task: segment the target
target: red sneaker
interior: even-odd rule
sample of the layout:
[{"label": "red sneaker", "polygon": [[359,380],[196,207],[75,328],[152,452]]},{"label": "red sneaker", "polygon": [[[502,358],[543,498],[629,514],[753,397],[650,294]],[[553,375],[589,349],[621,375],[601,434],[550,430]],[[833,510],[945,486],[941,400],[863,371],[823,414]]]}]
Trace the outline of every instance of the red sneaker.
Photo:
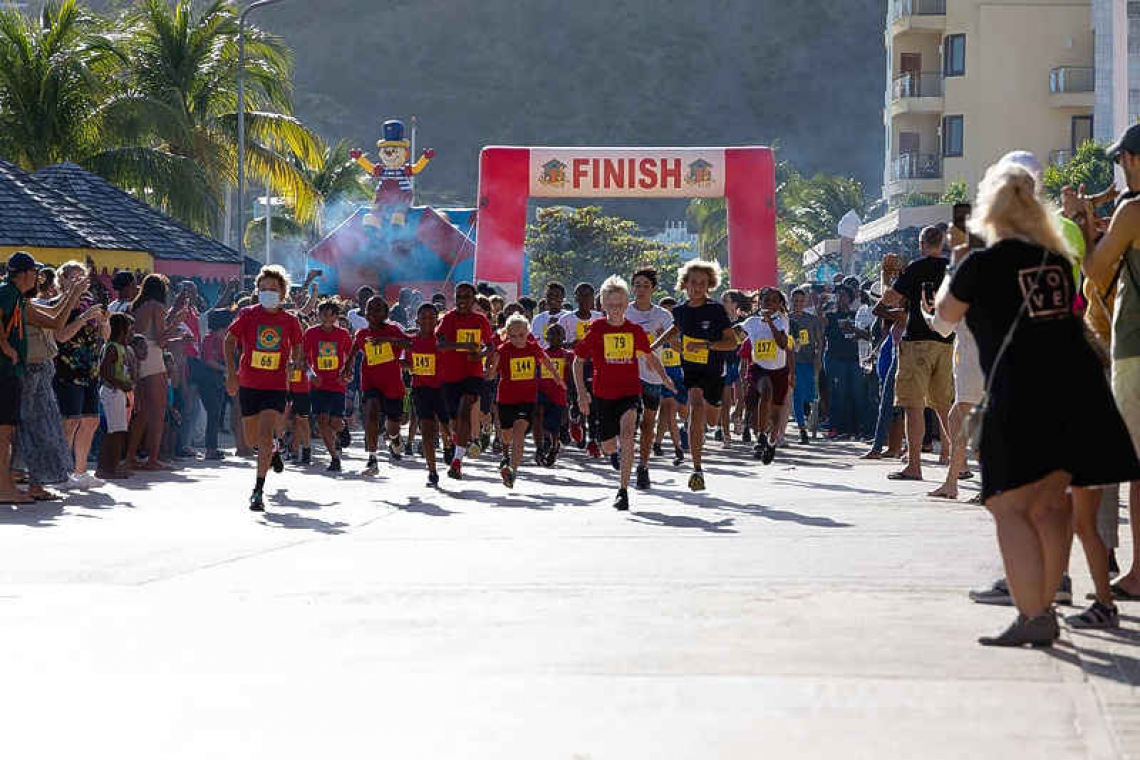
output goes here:
[{"label": "red sneaker", "polygon": [[600,458],[601,453],[599,445],[594,441],[590,441],[587,447],[587,451],[588,455],[592,458]]},{"label": "red sneaker", "polygon": [[576,444],[582,442],[584,438],[582,426],[579,422],[572,422],[570,425],[570,437]]}]

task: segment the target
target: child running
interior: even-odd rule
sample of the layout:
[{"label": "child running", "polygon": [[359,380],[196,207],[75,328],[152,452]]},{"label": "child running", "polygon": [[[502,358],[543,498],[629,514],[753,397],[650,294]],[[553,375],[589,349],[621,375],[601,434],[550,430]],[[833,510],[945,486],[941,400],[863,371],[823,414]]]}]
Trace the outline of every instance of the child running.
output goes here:
[{"label": "child running", "polygon": [[[601,312],[594,310],[595,294],[594,288],[590,283],[582,282],[575,287],[574,295],[577,305],[576,310],[562,316],[559,320],[564,332],[567,348],[573,350],[578,342],[584,337],[590,324],[603,316]],[[571,386],[570,411],[570,436],[580,448],[587,448],[589,455],[595,458],[601,455],[597,441],[596,415],[589,410],[582,412],[576,396],[577,386]],[[586,383],[589,388],[592,376],[592,365],[587,363],[585,369]],[[589,445],[585,444],[588,435]]]},{"label": "child running", "polygon": [[[570,369],[574,356],[563,347],[565,335],[562,325],[552,323],[546,333],[549,346],[547,354],[555,371],[550,373],[545,367],[541,368],[539,383],[538,405],[542,410],[545,438],[540,451],[541,459],[540,464],[550,468],[555,465],[561,446],[561,434],[568,404],[567,386],[570,382]],[[562,379],[561,385],[555,382],[556,378]]]},{"label": "child running", "polygon": [[319,324],[308,329],[304,335],[304,344],[311,385],[310,398],[311,414],[315,416],[319,433],[325,444],[331,460],[326,470],[330,472],[341,472],[342,468],[339,435],[344,426],[347,387],[344,378],[344,370],[351,366],[350,358],[353,342],[350,333],[338,324],[340,306],[336,301],[326,300],[318,308]]},{"label": "child running", "polygon": [[583,415],[588,415],[593,401],[585,379],[585,363],[591,362],[594,369],[593,388],[599,420],[599,434],[604,452],[612,457],[617,453],[621,484],[614,500],[614,508],[624,511],[629,509],[628,488],[632,466],[634,429],[642,391],[638,359],[644,356],[650,369],[662,377],[666,389],[675,390],[658,357],[653,353],[644,329],[625,318],[630,301],[628,284],[616,275],[605,280],[601,289],[602,306],[606,317],[591,323],[584,337],[576,343],[573,369],[579,407]]},{"label": "child running", "polygon": [[450,417],[455,420],[454,445],[447,477],[458,480],[462,479],[461,463],[470,441],[472,429],[472,409],[478,401],[484,385],[484,370],[482,359],[488,353],[493,354],[492,329],[487,317],[474,311],[476,292],[474,285],[466,281],[455,286],[455,308],[445,314],[436,331],[438,347],[443,353],[443,389]]},{"label": "child running", "polygon": [[417,310],[418,335],[412,339],[407,354],[407,361],[410,367],[412,380],[412,400],[419,423],[424,455],[428,470],[428,486],[438,487],[439,479],[436,467],[435,447],[438,433],[442,427],[444,436],[448,434],[446,427],[449,416],[442,389],[442,379],[440,373],[440,352],[436,337],[438,308],[430,302],[424,302]]},{"label": "child running", "polygon": [[[642,412],[641,416],[639,461],[636,473],[635,487],[645,491],[650,488],[649,461],[655,434],[657,415],[661,405],[664,382],[663,377],[649,368],[647,359],[641,356],[638,360],[641,385]],[[633,274],[632,283],[635,300],[628,307],[625,315],[628,320],[640,326],[651,341],[662,335],[672,326],[672,316],[667,310],[653,304],[651,299],[659,281],[656,270],[643,269]]]},{"label": "child running", "polygon": [[[504,455],[499,468],[505,487],[513,488],[522,456],[526,435],[534,413],[538,395],[538,366],[553,376],[556,369],[541,346],[530,334],[530,322],[521,314],[514,314],[506,322],[506,340],[502,342],[488,366],[485,379],[490,379],[497,371],[500,376],[497,398],[499,410],[500,437],[503,442]],[[565,388],[564,381],[559,377],[554,377],[555,385]]]},{"label": "child running", "polygon": [[264,512],[263,488],[270,465],[279,474],[284,467],[280,452],[275,449],[275,431],[281,427],[287,403],[287,374],[289,370],[304,366],[303,334],[297,318],[281,308],[289,291],[288,273],[281,266],[269,265],[262,268],[256,279],[258,304],[244,308],[227,332],[224,350],[226,362],[226,383],[229,394],[238,398],[246,444],[257,446],[257,465],[255,486],[249,501],[250,511]]},{"label": "child running", "polygon": [[388,321],[389,309],[387,302],[381,296],[373,296],[368,302],[366,308],[367,327],[357,332],[342,379],[347,382],[356,354],[363,352],[364,358],[361,367],[361,388],[362,404],[365,420],[365,448],[369,458],[362,475],[371,476],[378,474],[377,449],[379,440],[381,416],[385,418],[386,433],[389,456],[393,462],[402,459],[400,431],[405,391],[399,358],[409,339],[402,329]]},{"label": "child running", "polygon": [[761,311],[745,320],[736,328],[740,336],[746,336],[751,344],[748,379],[758,401],[755,422],[757,437],[753,455],[764,464],[770,464],[774,456],[779,422],[789,386],[789,374],[787,358],[789,325],[783,295],[776,288],[764,288],[761,294]]},{"label": "child running", "polygon": [[719,285],[720,267],[716,262],[693,260],[685,264],[678,273],[677,289],[686,291],[687,301],[673,308],[674,326],[656,341],[655,348],[680,336],[682,343],[682,369],[689,398],[689,422],[687,426],[694,470],[688,484],[692,491],[704,490],[705,482],[701,466],[706,424],[717,425],[724,388],[724,352],[737,350],[738,342],[723,304],[710,300],[708,296]]}]

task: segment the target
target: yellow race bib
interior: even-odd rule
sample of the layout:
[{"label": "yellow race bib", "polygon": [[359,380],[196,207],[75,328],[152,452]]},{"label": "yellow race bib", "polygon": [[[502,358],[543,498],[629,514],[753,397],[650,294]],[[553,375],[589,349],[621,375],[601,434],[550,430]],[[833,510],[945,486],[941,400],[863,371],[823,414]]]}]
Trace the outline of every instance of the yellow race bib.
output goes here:
[{"label": "yellow race bib", "polygon": [[534,379],[535,375],[535,361],[533,356],[514,358],[510,360],[510,379],[513,381],[524,381]]},{"label": "yellow race bib", "polygon": [[289,380],[291,384],[300,384],[302,381],[302,373],[299,369],[295,369],[290,372]]},{"label": "yellow race bib", "polygon": [[604,357],[606,361],[621,361],[632,360],[634,356],[634,341],[632,333],[608,333],[603,336],[604,340]]},{"label": "yellow race bib", "polygon": [[541,368],[541,377],[544,379],[552,380],[556,378],[562,378],[564,374],[564,369],[565,359],[561,358],[551,358],[550,361],[555,368],[556,374],[551,374],[544,364]]},{"label": "yellow race bib", "polygon": [[366,362],[368,366],[374,366],[390,362],[394,360],[391,344],[387,343],[376,344],[369,342],[365,343]]},{"label": "yellow race bib", "polygon": [[589,322],[585,321],[578,321],[576,329],[576,340],[582,340],[585,336],[589,326]]},{"label": "yellow race bib", "polygon": [[661,352],[661,358],[662,364],[666,367],[677,367],[681,365],[681,356],[677,351],[671,348],[664,348]]},{"label": "yellow race bib", "polygon": [[809,336],[809,331],[806,329],[800,329],[799,332],[798,343],[801,347],[804,346],[809,345],[810,341]]},{"label": "yellow race bib", "polygon": [[436,355],[432,353],[427,354],[415,353],[412,356],[412,374],[416,376],[434,376],[436,373]]},{"label": "yellow race bib", "polygon": [[321,371],[336,371],[339,367],[339,355],[322,355],[317,357],[317,369]]},{"label": "yellow race bib", "polygon": [[478,346],[482,344],[481,335],[481,331],[478,329],[459,329],[457,332],[457,343],[470,343]]},{"label": "yellow race bib", "polygon": [[706,348],[696,348],[694,344],[704,343],[705,341],[690,338],[686,336],[683,339],[683,357],[685,361],[698,364],[707,364],[709,357],[709,350]]},{"label": "yellow race bib", "polygon": [[778,347],[776,343],[773,339],[757,340],[753,344],[753,357],[756,362],[766,361],[770,362],[775,361],[777,357]]},{"label": "yellow race bib", "polygon": [[250,366],[255,369],[267,371],[276,371],[280,368],[281,356],[279,352],[252,351]]}]

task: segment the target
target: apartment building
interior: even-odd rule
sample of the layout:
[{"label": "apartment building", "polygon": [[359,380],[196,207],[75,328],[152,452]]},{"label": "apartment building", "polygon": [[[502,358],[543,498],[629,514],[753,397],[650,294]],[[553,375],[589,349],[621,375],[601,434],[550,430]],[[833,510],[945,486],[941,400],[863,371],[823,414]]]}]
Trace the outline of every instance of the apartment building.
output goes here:
[{"label": "apartment building", "polygon": [[904,194],[940,195],[951,182],[965,180],[972,196],[986,168],[1010,149],[1030,149],[1043,160],[1065,161],[1083,141],[1094,138],[1095,87],[1096,83],[1094,17],[1091,0],[889,0],[886,33],[888,72],[884,116],[886,143],[883,196],[894,205]]},{"label": "apartment building", "polygon": [[1140,119],[1140,0],[1093,0],[1093,17],[1096,34],[1095,45],[1096,92],[1094,116],[1095,139],[1102,143],[1111,143],[1130,124]]}]

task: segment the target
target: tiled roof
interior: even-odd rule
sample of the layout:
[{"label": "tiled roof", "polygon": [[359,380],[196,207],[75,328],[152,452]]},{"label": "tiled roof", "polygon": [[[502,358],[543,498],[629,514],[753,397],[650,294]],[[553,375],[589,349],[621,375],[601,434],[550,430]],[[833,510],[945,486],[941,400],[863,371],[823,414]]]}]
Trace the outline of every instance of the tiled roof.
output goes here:
[{"label": "tiled roof", "polygon": [[35,179],[65,195],[135,239],[141,241],[142,249],[159,258],[225,263],[238,263],[240,259],[237,251],[213,239],[195,232],[111,184],[107,180],[72,163],[64,163],[42,169],[33,175]]},{"label": "tiled roof", "polygon": [[143,244],[133,236],[100,218],[98,214],[87,209],[10,163],[0,160],[0,245],[57,248],[88,248],[92,249],[145,251]]}]

